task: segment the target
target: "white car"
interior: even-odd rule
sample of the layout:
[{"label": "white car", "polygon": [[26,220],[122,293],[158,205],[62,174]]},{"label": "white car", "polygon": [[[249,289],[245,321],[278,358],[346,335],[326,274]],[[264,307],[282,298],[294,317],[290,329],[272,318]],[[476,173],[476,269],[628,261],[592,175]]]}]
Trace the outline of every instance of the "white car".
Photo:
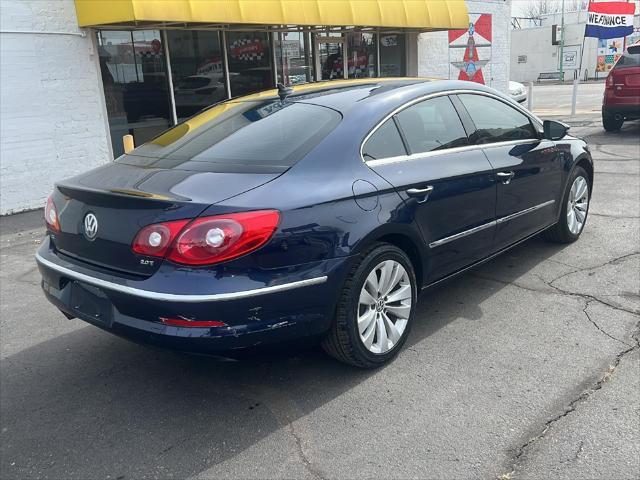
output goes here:
[{"label": "white car", "polygon": [[518,82],[513,81],[509,81],[509,93],[512,99],[519,103],[523,103],[527,101],[527,91],[526,87],[522,84]]},{"label": "white car", "polygon": [[198,111],[226,99],[225,87],[221,75],[194,75],[177,80],[174,90],[175,101],[178,115],[180,117],[187,117],[193,115]]}]

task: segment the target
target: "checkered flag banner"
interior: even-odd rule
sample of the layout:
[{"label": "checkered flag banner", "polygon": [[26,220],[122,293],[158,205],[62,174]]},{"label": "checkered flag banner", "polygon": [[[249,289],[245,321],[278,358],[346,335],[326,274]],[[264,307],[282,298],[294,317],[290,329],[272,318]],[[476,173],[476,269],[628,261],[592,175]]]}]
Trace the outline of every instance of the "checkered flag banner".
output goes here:
[{"label": "checkered flag banner", "polygon": [[261,41],[257,39],[249,39],[245,38],[243,39],[239,39],[231,44],[230,53],[231,57],[239,60],[248,61],[256,61],[264,59],[265,50]]}]

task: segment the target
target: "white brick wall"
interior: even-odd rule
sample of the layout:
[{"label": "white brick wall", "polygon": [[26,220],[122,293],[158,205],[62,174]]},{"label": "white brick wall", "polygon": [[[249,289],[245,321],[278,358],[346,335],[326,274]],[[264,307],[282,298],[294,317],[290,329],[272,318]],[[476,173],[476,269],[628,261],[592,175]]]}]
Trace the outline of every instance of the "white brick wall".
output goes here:
[{"label": "white brick wall", "polygon": [[[510,63],[510,32],[511,0],[485,0],[479,1],[467,0],[468,13],[492,13],[492,27],[491,78],[485,78],[487,85],[504,92],[508,92],[508,87]],[[418,40],[418,75],[426,77],[449,78],[450,74],[449,63],[448,36],[447,32],[422,33]],[[456,69],[451,69],[451,78],[457,79]]]},{"label": "white brick wall", "polygon": [[[56,181],[84,171],[109,161],[111,157],[99,71],[91,33],[86,37],[58,34],[53,32],[79,32],[73,0],[0,0],[0,215],[41,207]],[[13,31],[36,31],[40,33],[9,33]]]}]

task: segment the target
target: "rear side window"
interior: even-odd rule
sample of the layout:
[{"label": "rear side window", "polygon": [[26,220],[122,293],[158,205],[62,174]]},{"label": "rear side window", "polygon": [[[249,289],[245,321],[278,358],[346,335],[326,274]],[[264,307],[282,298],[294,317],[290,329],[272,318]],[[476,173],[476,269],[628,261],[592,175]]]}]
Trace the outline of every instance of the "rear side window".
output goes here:
[{"label": "rear side window", "polygon": [[621,56],[615,66],[616,69],[625,68],[640,67],[640,49],[637,54],[626,53]]},{"label": "rear side window", "polygon": [[471,136],[472,143],[481,144],[539,138],[528,117],[514,108],[496,99],[482,95],[462,94],[459,97],[472,119],[476,127],[476,131]]},{"label": "rear side window", "polygon": [[342,117],[337,111],[325,107],[295,102],[284,102],[270,100],[259,102],[228,102],[220,104],[195,116],[171,129],[118,160],[123,163],[152,167],[202,171],[263,171],[270,169],[275,171],[288,168],[302,158],[338,125]]},{"label": "rear side window", "polygon": [[388,158],[406,155],[406,151],[398,130],[393,119],[389,119],[379,128],[371,136],[363,146],[363,157],[365,161]]},{"label": "rear side window", "polygon": [[409,107],[397,114],[397,119],[412,154],[465,146],[470,145],[467,136],[460,119],[451,101],[447,96],[429,99]]}]

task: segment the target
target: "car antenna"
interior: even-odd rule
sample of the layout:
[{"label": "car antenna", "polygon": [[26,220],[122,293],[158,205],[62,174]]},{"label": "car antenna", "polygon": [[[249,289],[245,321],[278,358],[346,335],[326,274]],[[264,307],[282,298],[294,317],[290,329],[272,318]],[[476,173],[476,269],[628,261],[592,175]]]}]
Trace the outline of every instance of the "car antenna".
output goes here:
[{"label": "car antenna", "polygon": [[277,83],[278,95],[281,101],[283,102],[287,97],[293,93],[293,88],[289,87],[286,86],[281,83]]}]

